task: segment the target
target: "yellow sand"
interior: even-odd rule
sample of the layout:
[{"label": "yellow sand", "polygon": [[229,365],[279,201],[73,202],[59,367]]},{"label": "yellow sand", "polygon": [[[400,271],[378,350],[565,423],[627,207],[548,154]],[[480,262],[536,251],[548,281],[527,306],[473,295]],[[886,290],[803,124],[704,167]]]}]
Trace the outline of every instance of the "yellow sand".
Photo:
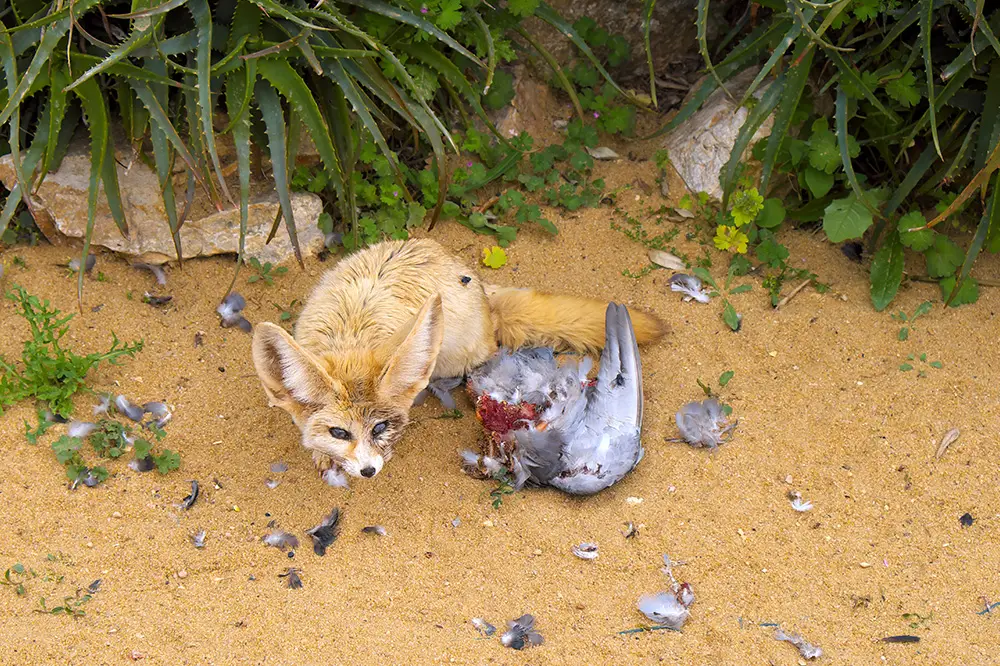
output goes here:
[{"label": "yellow sand", "polygon": [[[938,301],[905,343],[897,341],[898,324],[869,306],[867,273],[814,233],[782,232],[795,264],[812,268],[833,289],[823,296],[808,288],[781,310],[772,310],[757,278],[739,279],[755,289],[732,299],[745,318],[742,333],[730,333],[719,318],[721,304],[684,303],[667,289],[664,270],[635,281],[621,274],[646,265],[644,249],[609,227],[616,215],[603,208],[555,218],[561,234],[522,231],[503,270],[478,269],[500,284],[533,286],[638,304],[660,314],[674,329],[664,344],[644,350],[646,458],[624,481],[596,497],[578,500],[550,490],[526,490],[491,508],[488,483],[467,478],[459,470],[457,450],[476,445],[479,427],[464,396],[461,420],[441,420],[437,402],[414,410],[414,422],[392,462],[372,481],[354,481],[350,492],[323,485],[286,414],[268,409],[251,364],[249,335],[220,328],[214,310],[228,283],[232,261],[194,260],[168,274],[172,305],[158,310],[139,301],[153,278],[106,254],[97,261],[108,282],[87,279],[84,313],[75,318],[68,342],[81,351],[103,350],[113,329],[124,340],[142,337],[147,347],[136,360],[94,374],[94,387],[123,393],[138,401],[165,400],[176,410],[165,444],[183,455],[180,472],[137,474],[119,460],[101,488],[69,491],[48,444],[30,447],[23,436],[23,418],[34,418],[32,405],[17,406],[0,418],[2,449],[0,571],[19,561],[39,572],[24,596],[0,586],[2,664],[121,664],[142,656],[150,664],[796,664],[799,654],[760,623],[779,623],[825,649],[824,664],[995,664],[1000,617],[978,614],[986,599],[1000,599],[1000,549],[996,545],[1000,399],[996,346],[1000,292],[986,287],[978,304],[945,313],[934,284],[904,288],[894,306],[910,311],[926,299]],[[696,379],[711,383],[730,368],[736,375],[721,394],[741,419],[735,438],[715,453],[664,440],[676,436],[672,415],[685,402],[703,397]],[[635,605],[639,594],[663,590],[662,553],[687,563],[675,572],[698,596],[684,631],[619,636],[616,632],[645,624]],[[71,256],[65,248],[8,249],[27,260],[28,271],[12,267],[8,277],[69,312],[75,309],[75,282],[54,265]],[[303,297],[326,266],[312,258],[303,271],[294,266],[272,286],[240,284],[250,321],[277,320],[280,306]],[[301,536],[336,505],[343,509],[342,536],[322,559],[304,542],[293,559],[259,542],[270,519]],[[526,612],[535,613],[546,645],[520,654],[478,637],[468,619],[482,616],[497,625]],[[50,606],[98,577],[104,583],[81,619],[34,613],[42,595]],[[432,235],[474,264],[489,239],[443,222]],[[640,178],[655,189],[653,163],[624,161],[597,167],[612,189]],[[26,329],[9,302],[0,306],[0,353],[16,358]],[[908,353],[923,353],[945,365],[922,378],[897,370]],[[619,194],[620,205],[637,217],[663,199],[631,189]],[[598,541],[601,556],[591,563],[574,558],[569,549],[580,541]],[[200,480],[203,495],[189,512],[177,508],[192,478]],[[952,426],[963,434],[940,461],[933,456],[938,440]],[[277,575],[293,565],[302,569],[303,590],[287,590]],[[876,639],[905,632],[922,636],[919,645],[886,645]],[[816,508],[796,514],[785,495],[798,489]],[[676,244],[696,257],[701,249],[683,236],[695,226],[688,220]],[[976,268],[981,277],[1000,274],[998,262],[989,257]],[[934,615],[925,625],[911,630],[902,614]],[[188,535],[203,528],[208,534],[204,550],[194,549]],[[638,538],[626,541],[621,533],[627,520],[641,526]],[[388,537],[361,534],[363,525],[384,524]],[[290,465],[285,474],[270,474],[268,464],[281,459]],[[978,520],[968,529],[957,520],[967,510]],[[88,416],[92,400],[83,396],[77,414]],[[66,577],[60,584],[42,579],[49,572]],[[713,274],[725,272],[717,254]]]}]

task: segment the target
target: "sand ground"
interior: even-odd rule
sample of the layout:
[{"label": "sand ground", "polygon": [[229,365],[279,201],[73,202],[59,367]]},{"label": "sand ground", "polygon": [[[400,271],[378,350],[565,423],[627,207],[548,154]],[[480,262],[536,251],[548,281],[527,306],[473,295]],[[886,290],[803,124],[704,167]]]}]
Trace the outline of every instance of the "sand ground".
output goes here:
[{"label": "sand ground", "polygon": [[[112,478],[98,488],[69,491],[48,444],[27,445],[22,420],[35,416],[31,404],[11,408],[0,420],[1,571],[19,561],[42,575],[29,581],[25,597],[0,586],[0,660],[5,664],[216,664],[796,664],[800,657],[790,645],[773,640],[769,622],[802,634],[825,650],[822,662],[845,664],[990,664],[1000,646],[1000,612],[977,614],[1000,594],[997,497],[1000,401],[996,347],[1000,290],[985,288],[979,303],[946,313],[935,285],[913,284],[893,304],[910,312],[925,299],[936,303],[904,343],[897,340],[898,323],[870,307],[866,272],[815,233],[783,232],[793,259],[833,286],[825,295],[808,288],[781,310],[772,310],[757,278],[742,278],[755,289],[732,298],[745,320],[741,333],[730,333],[718,316],[722,305],[685,303],[667,289],[665,270],[634,280],[621,274],[645,266],[645,250],[610,227],[615,214],[604,208],[556,218],[561,233],[522,232],[503,270],[478,269],[495,282],[611,299],[650,309],[672,324],[667,340],[644,350],[646,457],[631,475],[599,496],[579,500],[546,489],[521,492],[492,509],[488,484],[461,474],[456,451],[476,445],[479,428],[463,395],[464,418],[444,421],[436,401],[414,410],[414,423],[384,472],[345,491],[320,482],[288,416],[267,405],[251,365],[249,335],[219,327],[214,308],[230,280],[231,259],[193,260],[169,272],[170,306],[158,310],[138,300],[153,278],[106,254],[98,258],[107,282],[87,280],[84,312],[74,319],[69,342],[83,351],[101,350],[114,330],[121,339],[144,338],[146,348],[136,359],[95,373],[93,385],[144,400],[165,400],[176,409],[166,444],[183,455],[182,468],[166,476],[133,473],[122,461],[111,463]],[[696,379],[714,383],[726,369],[736,374],[721,394],[741,419],[735,438],[715,453],[665,441],[676,434],[672,415],[685,402],[703,397]],[[617,635],[645,622],[634,606],[640,594],[663,589],[662,554],[687,563],[675,571],[698,596],[684,631]],[[66,311],[75,310],[75,281],[54,265],[69,258],[65,248],[10,248],[28,263],[7,276]],[[251,321],[278,320],[277,307],[304,296],[328,265],[312,259],[269,285],[239,283]],[[270,520],[301,535],[336,505],[343,509],[342,536],[322,559],[303,544],[293,559],[259,542]],[[468,619],[482,616],[497,625],[528,611],[535,614],[546,643],[517,653],[478,636]],[[60,599],[98,578],[104,582],[80,619],[35,613],[39,598]],[[474,266],[488,239],[443,222],[432,234]],[[0,306],[0,353],[15,358],[27,329],[8,302]],[[598,165],[611,187],[656,177],[650,161]],[[620,197],[621,206],[637,217],[664,201],[629,190]],[[921,378],[897,368],[911,352],[944,363]],[[570,546],[588,540],[600,543],[600,558],[590,563],[573,557]],[[953,426],[963,433],[942,459],[934,459],[937,440]],[[292,564],[302,569],[303,589],[289,590],[277,576]],[[191,510],[178,509],[192,478],[200,481],[203,495]],[[795,513],[785,495],[795,489],[814,503],[811,513]],[[884,644],[877,639],[894,634],[918,634],[920,644]],[[1000,262],[988,257],[977,266],[979,276],[1000,275]],[[683,236],[695,223],[686,221],[676,244],[689,253],[701,251]],[[628,520],[640,526],[640,536],[626,541],[621,531]],[[188,535],[207,529],[206,548],[194,549]],[[372,523],[387,527],[384,539],[359,532]],[[290,468],[277,476],[268,467],[280,459]],[[958,520],[967,511],[977,520],[967,529]],[[83,396],[77,409],[87,414],[93,399]]]}]

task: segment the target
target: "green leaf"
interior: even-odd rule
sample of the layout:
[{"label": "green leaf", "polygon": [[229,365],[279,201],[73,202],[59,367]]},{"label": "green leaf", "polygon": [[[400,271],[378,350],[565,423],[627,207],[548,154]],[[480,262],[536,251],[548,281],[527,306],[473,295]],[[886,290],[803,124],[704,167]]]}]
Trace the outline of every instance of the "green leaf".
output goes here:
[{"label": "green leaf", "polygon": [[962,265],[965,254],[955,243],[942,234],[937,234],[934,239],[933,246],[925,252],[928,275],[939,278],[953,276],[956,270]]},{"label": "green leaf", "polygon": [[495,246],[491,248],[484,248],[483,251],[482,263],[486,266],[495,269],[499,269],[507,263],[507,255],[503,248]]},{"label": "green leaf", "polygon": [[733,305],[726,300],[722,314],[722,318],[724,322],[732,331],[736,332],[740,330],[741,324],[741,320]]},{"label": "green leaf", "polygon": [[777,242],[772,233],[764,231],[760,233],[765,235],[762,242],[758,244],[755,253],[759,261],[766,263],[773,268],[777,268],[784,264],[789,255],[788,249],[783,245]]},{"label": "green leaf", "polygon": [[777,108],[771,133],[768,138],[763,159],[760,190],[766,192],[782,143],[787,136],[811,71],[815,49],[811,43],[806,42],[793,59],[794,65],[789,69],[782,96]]},{"label": "green leaf", "polygon": [[921,98],[919,93],[916,89],[916,82],[915,75],[908,71],[897,75],[886,83],[885,88],[888,95],[904,107],[908,108],[918,104]]},{"label": "green leaf", "polygon": [[913,366],[908,363],[904,363],[899,366],[900,371],[901,371],[905,372],[913,370]]},{"label": "green leaf", "polygon": [[201,122],[201,127],[212,163],[222,192],[226,199],[233,202],[228,189],[216,148],[215,134],[212,122],[214,109],[211,96],[211,79],[210,75],[211,63],[212,20],[208,0],[188,0],[187,7],[194,20],[198,36],[198,44],[196,55],[198,90],[198,109]]},{"label": "green leaf", "polygon": [[803,171],[803,178],[808,189],[812,197],[817,199],[823,197],[832,189],[835,178],[833,174],[808,166]]},{"label": "green leaf", "polygon": [[[934,25],[934,0],[920,0],[921,9],[920,24],[920,36],[925,68],[928,103],[928,108],[930,116],[930,125],[933,142],[939,156],[941,156],[941,150],[938,133],[935,98],[935,88],[934,73],[935,69],[932,57],[932,29]],[[910,106],[919,102],[919,95],[914,94],[908,98],[913,102],[903,106]],[[893,96],[887,84],[887,92]],[[916,96],[916,101],[912,101],[913,96]],[[911,78],[912,74],[907,73]]]},{"label": "green leaf", "polygon": [[275,89],[267,81],[258,81],[255,86],[258,103],[265,125],[269,143],[268,148],[273,168],[272,172],[279,201],[281,214],[284,219],[291,243],[300,266],[304,265],[296,231],[288,184],[287,155],[284,114]]},{"label": "green leaf", "polygon": [[838,243],[851,239],[860,238],[873,223],[873,218],[870,210],[853,193],[842,199],[835,200],[826,207],[823,219],[823,228],[830,241]]},{"label": "green leaf", "polygon": [[871,272],[871,299],[876,311],[883,311],[895,297],[902,280],[904,265],[904,250],[897,233],[893,233],[888,236],[874,256]]},{"label": "green leaf", "polygon": [[181,460],[179,454],[165,448],[161,454],[152,457],[159,473],[163,475],[179,468]]},{"label": "green leaf", "polygon": [[737,168],[754,135],[765,120],[769,117],[780,100],[785,82],[785,74],[781,73],[770,85],[756,105],[749,112],[738,133],[728,161],[720,177],[720,182],[723,187],[722,209],[727,210],[729,206],[729,198],[735,186]]},{"label": "green leaf", "polygon": [[926,225],[926,218],[918,211],[913,211],[901,217],[897,225],[901,242],[904,246],[908,247],[917,252],[923,252],[933,245],[936,232],[931,229],[921,229],[917,231],[909,231],[912,229]]},{"label": "green leaf", "polygon": [[763,201],[763,207],[756,219],[756,223],[758,227],[766,229],[772,229],[778,227],[784,220],[786,216],[786,210],[781,200],[777,198],[769,198]]},{"label": "green leaf", "polygon": [[946,305],[950,307],[957,307],[961,305],[974,303],[978,300],[979,294],[978,284],[974,278],[966,277],[959,286],[956,276],[951,276],[940,280],[939,285],[943,299],[946,301]]},{"label": "green leaf", "polygon": [[719,385],[724,388],[731,380],[735,376],[735,371],[729,370],[722,373],[719,378]]},{"label": "green leaf", "polygon": [[[839,155],[849,182],[853,191],[861,202],[868,203],[859,183],[852,164],[852,158],[860,154],[860,148],[856,142],[851,146],[852,136],[848,133],[847,114],[847,96],[842,88],[838,86],[835,108],[835,123]],[[869,209],[876,217],[880,216],[878,212],[874,207],[869,205]]]},{"label": "green leaf", "polygon": [[841,75],[843,84],[857,90],[882,113],[887,116],[892,124],[900,123],[899,115],[885,107],[875,94],[870,85],[863,80],[854,64],[848,62],[841,53],[824,45],[823,47],[828,57],[838,69]]},{"label": "green leaf", "polygon": [[[969,276],[973,265],[991,231],[995,234],[1000,227],[1000,171],[993,179],[993,187],[987,208],[982,217],[974,237],[967,252],[957,281],[962,286],[954,288],[950,295],[946,299],[945,305],[954,305],[956,300],[963,298],[969,298],[969,282],[975,283]],[[965,303],[971,303],[978,298],[978,286],[973,300],[964,300]],[[960,294],[960,290],[965,290],[965,295]]]}]

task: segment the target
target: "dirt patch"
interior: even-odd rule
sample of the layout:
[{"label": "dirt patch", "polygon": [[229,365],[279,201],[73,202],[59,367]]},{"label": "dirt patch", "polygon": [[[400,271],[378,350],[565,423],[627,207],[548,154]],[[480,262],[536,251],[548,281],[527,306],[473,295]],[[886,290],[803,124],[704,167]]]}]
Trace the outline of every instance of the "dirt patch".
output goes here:
[{"label": "dirt patch", "polygon": [[[910,312],[923,300],[939,301],[903,343],[897,340],[898,323],[871,310],[865,272],[816,234],[781,233],[793,259],[833,286],[827,295],[807,289],[780,311],[771,310],[761,286],[731,299],[745,318],[741,333],[731,333],[719,318],[721,304],[684,303],[666,288],[666,271],[631,280],[621,273],[646,265],[644,249],[610,228],[613,214],[604,208],[558,217],[559,236],[526,231],[509,250],[510,264],[499,272],[479,267],[490,281],[616,300],[659,313],[673,328],[666,342],[644,350],[646,458],[620,484],[593,498],[575,499],[550,490],[526,490],[491,508],[488,484],[468,478],[459,471],[458,449],[475,446],[479,430],[466,397],[460,403],[465,418],[447,421],[435,400],[414,411],[414,424],[384,472],[345,491],[323,485],[286,414],[268,408],[251,364],[247,334],[219,328],[214,309],[230,278],[231,263],[223,258],[192,261],[169,273],[170,306],[157,310],[139,300],[153,277],[106,255],[98,259],[107,282],[87,280],[84,312],[74,320],[69,342],[88,352],[105,346],[113,330],[122,339],[144,338],[141,356],[95,375],[95,386],[175,406],[166,443],[184,457],[181,470],[164,477],[111,463],[112,478],[96,489],[68,490],[47,442],[31,448],[23,437],[23,419],[35,417],[28,404],[0,417],[0,512],[5,515],[0,570],[17,562],[64,578],[62,584],[33,578],[24,596],[0,586],[4,664],[119,664],[141,655],[152,664],[574,663],[795,664],[795,648],[772,639],[774,622],[824,648],[826,663],[987,664],[998,648],[995,614],[976,614],[996,597],[1000,550],[996,544],[1000,398],[995,354],[1000,290],[985,288],[978,304],[945,313],[934,285],[915,285],[902,292],[896,305]],[[741,419],[735,439],[714,453],[664,441],[677,435],[672,416],[682,403],[702,397],[696,379],[713,382],[727,369],[736,373],[722,394]],[[683,632],[616,634],[646,622],[634,606],[640,594],[663,589],[662,553],[687,563],[675,571],[698,596]],[[75,310],[75,282],[54,265],[69,257],[67,249],[40,247],[7,251],[25,258],[29,269],[9,268],[9,278],[67,311]],[[329,265],[312,260],[266,286],[240,284],[250,321],[278,320],[280,306],[303,297]],[[653,193],[643,196],[638,186],[620,193],[619,204],[636,216],[661,204],[650,161],[599,164],[610,190],[643,179]],[[481,616],[497,625],[532,612],[546,644],[521,655],[480,637],[468,620]],[[97,578],[104,580],[82,619],[36,614],[39,596],[58,599]],[[489,239],[444,222],[432,234],[474,265]],[[336,506],[342,508],[341,536],[321,559],[303,534]],[[17,357],[26,330],[8,302],[0,306],[0,354]],[[305,541],[292,558],[260,541],[272,519]],[[910,352],[944,363],[921,378],[898,370]],[[939,461],[934,456],[938,439],[953,426],[963,433]],[[596,561],[576,559],[570,548],[584,540],[601,545]],[[190,511],[178,509],[192,478],[201,481],[201,498]],[[809,513],[793,512],[786,495],[794,489],[815,505]],[[291,566],[301,569],[302,589],[288,590],[279,574]],[[919,634],[920,644],[884,644],[875,640],[894,634]],[[677,238],[680,249],[698,255],[688,221]],[[992,256],[976,268],[983,276],[1000,273]],[[621,532],[628,521],[640,526],[640,536],[626,541]],[[188,535],[206,529],[206,547],[196,550]],[[385,537],[360,532],[374,523],[386,526]],[[906,612],[932,617],[912,629]],[[272,474],[269,464],[287,461],[288,472]],[[965,529],[958,518],[968,511],[976,521]]]}]

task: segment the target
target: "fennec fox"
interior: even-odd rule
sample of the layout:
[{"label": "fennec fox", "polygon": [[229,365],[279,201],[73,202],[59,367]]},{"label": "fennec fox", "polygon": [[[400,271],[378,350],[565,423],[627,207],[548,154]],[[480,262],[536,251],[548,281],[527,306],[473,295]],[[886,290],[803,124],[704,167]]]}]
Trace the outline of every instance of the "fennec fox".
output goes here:
[{"label": "fennec fox", "polygon": [[[252,347],[255,366],[270,404],[286,410],[302,432],[302,445],[311,452],[320,474],[339,468],[351,476],[373,477],[383,468],[408,421],[408,412],[418,394],[434,379],[461,377],[497,351],[498,347],[545,346],[588,353],[600,350],[604,343],[606,302],[482,284],[473,271],[432,240],[384,241],[343,259],[325,275],[309,297],[296,324],[294,338],[279,326],[263,322],[256,327]],[[654,316],[635,311],[631,313],[637,341],[652,342],[665,334],[665,325]]]}]

